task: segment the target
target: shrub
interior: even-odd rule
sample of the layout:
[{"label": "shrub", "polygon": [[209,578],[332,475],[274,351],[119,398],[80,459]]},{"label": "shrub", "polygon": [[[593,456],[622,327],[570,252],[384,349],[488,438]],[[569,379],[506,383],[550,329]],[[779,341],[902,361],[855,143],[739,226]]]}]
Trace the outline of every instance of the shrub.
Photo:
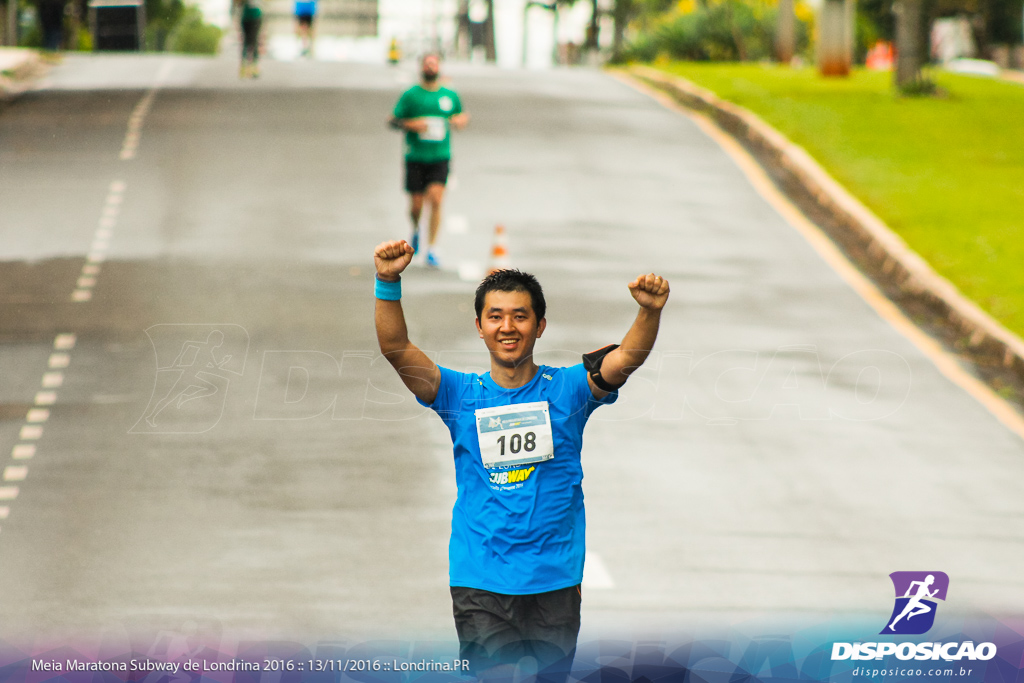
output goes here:
[{"label": "shrub", "polygon": [[[638,34],[628,46],[626,54],[629,59],[650,62],[657,54],[677,59],[701,61],[744,61],[763,60],[772,58],[777,13],[776,9],[756,0],[712,0],[699,5],[691,5],[663,15]],[[809,44],[809,30],[806,22],[797,16],[797,53],[807,51]]]},{"label": "shrub", "polygon": [[194,54],[217,54],[223,31],[218,27],[204,23],[201,12],[195,7],[188,7],[184,16],[167,37],[167,49],[171,51]]}]

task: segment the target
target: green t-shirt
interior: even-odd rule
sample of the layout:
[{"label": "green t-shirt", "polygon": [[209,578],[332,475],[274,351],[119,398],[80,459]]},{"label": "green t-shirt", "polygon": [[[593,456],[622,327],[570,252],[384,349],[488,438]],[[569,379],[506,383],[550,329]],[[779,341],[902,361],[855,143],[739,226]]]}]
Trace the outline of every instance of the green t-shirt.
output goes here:
[{"label": "green t-shirt", "polygon": [[461,105],[458,95],[452,90],[442,87],[435,91],[425,89],[419,84],[406,91],[395,105],[393,116],[400,119],[426,118],[429,128],[425,133],[405,131],[405,160],[429,163],[450,159],[450,128],[449,117],[462,111]]},{"label": "green t-shirt", "polygon": [[246,22],[253,21],[261,19],[262,13],[261,4],[260,0],[246,0],[242,5],[241,21]]}]

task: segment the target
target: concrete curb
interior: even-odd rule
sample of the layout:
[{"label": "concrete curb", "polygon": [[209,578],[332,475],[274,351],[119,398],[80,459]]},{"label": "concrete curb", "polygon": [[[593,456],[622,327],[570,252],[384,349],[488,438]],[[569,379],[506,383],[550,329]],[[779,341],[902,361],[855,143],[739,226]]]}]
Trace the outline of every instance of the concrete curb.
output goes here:
[{"label": "concrete curb", "polygon": [[705,114],[751,149],[760,160],[778,165],[832,218],[844,234],[838,236],[845,246],[853,246],[873,272],[900,300],[921,304],[954,328],[964,339],[969,354],[1000,366],[1024,383],[1024,342],[959,292],[953,284],[938,274],[895,233],[829,175],[809,154],[748,110],[726,101],[684,79],[649,67],[635,66],[627,70],[632,76],[670,95],[681,104]]}]

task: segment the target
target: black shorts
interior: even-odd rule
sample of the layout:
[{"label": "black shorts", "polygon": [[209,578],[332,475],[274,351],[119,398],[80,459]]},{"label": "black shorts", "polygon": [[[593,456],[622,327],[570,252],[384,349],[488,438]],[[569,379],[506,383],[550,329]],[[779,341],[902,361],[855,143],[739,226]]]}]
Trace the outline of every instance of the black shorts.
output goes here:
[{"label": "black shorts", "polygon": [[310,14],[296,14],[295,17],[298,24],[307,27],[311,27],[312,23],[313,23],[314,15]]},{"label": "black shorts", "polygon": [[428,185],[438,183],[442,185],[446,184],[449,171],[449,160],[427,163],[406,160],[405,165],[405,190],[412,194],[420,194],[424,193]]},{"label": "black shorts", "polygon": [[539,681],[565,681],[570,671],[580,628],[581,586],[572,587],[533,595],[508,595],[464,587],[451,587],[455,623],[460,643],[460,658],[469,661],[470,671],[478,675],[482,671],[501,664],[516,664],[524,657],[534,657],[537,663]]}]

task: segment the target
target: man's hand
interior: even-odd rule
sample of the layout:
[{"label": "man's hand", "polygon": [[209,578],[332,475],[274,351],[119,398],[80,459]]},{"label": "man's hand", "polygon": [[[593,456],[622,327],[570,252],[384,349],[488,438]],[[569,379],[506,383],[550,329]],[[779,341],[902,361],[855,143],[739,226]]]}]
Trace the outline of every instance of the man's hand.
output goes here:
[{"label": "man's hand", "polygon": [[458,130],[464,129],[468,123],[470,118],[468,113],[461,113],[450,116],[449,119],[452,128]]},{"label": "man's hand", "polygon": [[667,301],[670,289],[668,281],[660,276],[651,273],[646,275],[641,275],[628,285],[631,294],[642,308],[652,310],[659,310],[663,308]]},{"label": "man's hand", "polygon": [[393,240],[380,243],[374,250],[374,260],[377,274],[381,280],[392,281],[397,281],[404,270],[408,267],[413,257],[413,248],[404,240]]},{"label": "man's hand", "polygon": [[414,119],[407,119],[403,120],[402,127],[406,130],[421,134],[425,133],[429,130],[429,126],[426,120],[419,118]]}]

